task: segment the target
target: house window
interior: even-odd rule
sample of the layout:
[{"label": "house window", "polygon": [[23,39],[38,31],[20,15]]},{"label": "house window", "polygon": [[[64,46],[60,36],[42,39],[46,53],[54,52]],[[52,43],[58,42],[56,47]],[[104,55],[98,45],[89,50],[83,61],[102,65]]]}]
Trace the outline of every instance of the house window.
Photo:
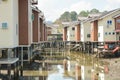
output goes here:
[{"label": "house window", "polygon": [[112,20],[108,20],[107,23],[107,25],[112,25]]},{"label": "house window", "polygon": [[98,37],[100,37],[100,33],[98,33]]},{"label": "house window", "polygon": [[117,35],[119,35],[119,32],[116,32]]},{"label": "house window", "polygon": [[111,35],[111,32],[109,32],[109,35]]},{"label": "house window", "polygon": [[120,23],[120,19],[119,19],[115,21],[118,23]]},{"label": "house window", "polygon": [[107,35],[107,32],[105,32],[105,35]]},{"label": "house window", "polygon": [[90,38],[90,34],[87,34],[87,38]]},{"label": "house window", "polygon": [[8,28],[8,24],[6,23],[2,23],[2,28],[4,29]]},{"label": "house window", "polygon": [[72,30],[75,30],[74,26],[73,28],[72,26]]},{"label": "house window", "polygon": [[115,35],[115,32],[111,33],[114,35]]}]

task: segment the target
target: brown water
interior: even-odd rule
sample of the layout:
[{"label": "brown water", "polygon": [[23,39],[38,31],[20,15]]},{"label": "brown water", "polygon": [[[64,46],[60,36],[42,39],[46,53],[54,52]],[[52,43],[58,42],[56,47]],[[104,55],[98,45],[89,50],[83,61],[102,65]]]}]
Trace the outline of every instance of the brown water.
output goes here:
[{"label": "brown water", "polygon": [[[75,71],[76,69],[75,67],[77,63],[81,68],[81,72],[80,70],[81,76],[81,80],[91,80],[92,76],[99,78],[99,80],[108,80],[105,78],[104,69],[104,65],[108,65],[108,63],[107,62],[103,62],[98,59],[100,58],[93,58],[91,55],[87,54],[83,54],[79,52],[68,52],[70,53],[65,53],[65,55],[52,55],[51,57],[46,55],[42,55],[45,56],[45,60],[40,61],[36,60],[37,63],[39,63],[39,68],[35,70],[24,70],[24,74],[22,80],[77,80],[76,77],[77,76]],[[68,70],[65,71],[63,67],[63,62],[64,58],[67,58]]]}]

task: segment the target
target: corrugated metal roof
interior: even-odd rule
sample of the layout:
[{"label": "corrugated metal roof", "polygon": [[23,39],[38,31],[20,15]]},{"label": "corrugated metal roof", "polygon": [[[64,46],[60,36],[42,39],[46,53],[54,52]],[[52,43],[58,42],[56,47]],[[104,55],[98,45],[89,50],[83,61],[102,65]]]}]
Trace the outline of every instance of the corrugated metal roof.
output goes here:
[{"label": "corrugated metal roof", "polygon": [[91,21],[91,22],[96,20],[103,19],[103,18],[108,16],[115,12],[120,10],[120,8],[116,9],[106,12],[103,12],[100,16],[96,17],[94,17]]},{"label": "corrugated metal roof", "polygon": [[80,24],[80,21],[73,21],[71,22],[62,22],[63,27],[67,27],[74,26]]},{"label": "corrugated metal roof", "polygon": [[114,14],[113,18],[116,18],[120,16],[120,13],[115,15]]},{"label": "corrugated metal roof", "polygon": [[120,10],[120,8],[116,9],[106,12],[99,16],[99,19],[101,19],[112,14],[113,13]]}]

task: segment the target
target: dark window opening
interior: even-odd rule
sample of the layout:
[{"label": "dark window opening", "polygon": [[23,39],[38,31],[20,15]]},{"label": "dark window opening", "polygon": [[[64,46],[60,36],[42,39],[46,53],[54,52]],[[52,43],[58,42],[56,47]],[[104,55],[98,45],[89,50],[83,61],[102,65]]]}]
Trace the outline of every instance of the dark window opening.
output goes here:
[{"label": "dark window opening", "polygon": [[75,30],[74,26],[73,28],[72,26],[72,30]]},{"label": "dark window opening", "polygon": [[87,38],[90,38],[91,37],[90,34],[87,34]]}]

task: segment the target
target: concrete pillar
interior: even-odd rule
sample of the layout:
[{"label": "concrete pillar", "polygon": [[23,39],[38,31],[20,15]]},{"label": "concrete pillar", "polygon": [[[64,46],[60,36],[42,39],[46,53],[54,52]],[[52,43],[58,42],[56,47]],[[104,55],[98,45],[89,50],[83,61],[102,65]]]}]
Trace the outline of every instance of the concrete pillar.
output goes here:
[{"label": "concrete pillar", "polygon": [[64,27],[63,32],[63,41],[66,41],[67,39],[67,27]]},{"label": "concrete pillar", "polygon": [[77,26],[76,24],[75,31],[75,39],[78,43],[80,40],[80,24],[78,24]]},{"label": "concrete pillar", "polygon": [[81,80],[81,66],[80,65],[76,63],[75,68],[75,76],[76,80]]},{"label": "concrete pillar", "polygon": [[64,71],[67,71],[68,70],[68,66],[67,61],[65,58],[63,61],[63,65]]}]

